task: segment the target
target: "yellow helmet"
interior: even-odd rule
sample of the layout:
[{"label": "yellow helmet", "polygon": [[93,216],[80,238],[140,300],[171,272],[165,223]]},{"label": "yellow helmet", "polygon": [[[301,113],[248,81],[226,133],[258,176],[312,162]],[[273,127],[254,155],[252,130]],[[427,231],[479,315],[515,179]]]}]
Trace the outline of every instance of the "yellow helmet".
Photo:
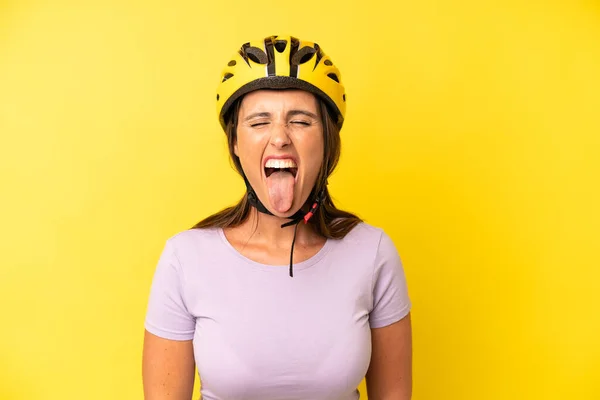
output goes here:
[{"label": "yellow helmet", "polygon": [[337,124],[341,128],[344,120],[346,105],[345,89],[341,81],[340,71],[336,68],[330,58],[326,56],[318,44],[301,40],[291,36],[271,36],[264,39],[246,43],[236,52],[223,70],[216,97],[217,103],[217,113],[221,126],[225,129],[224,117],[233,103],[242,96],[252,91],[260,89],[299,89],[308,91],[323,99],[335,115]]}]

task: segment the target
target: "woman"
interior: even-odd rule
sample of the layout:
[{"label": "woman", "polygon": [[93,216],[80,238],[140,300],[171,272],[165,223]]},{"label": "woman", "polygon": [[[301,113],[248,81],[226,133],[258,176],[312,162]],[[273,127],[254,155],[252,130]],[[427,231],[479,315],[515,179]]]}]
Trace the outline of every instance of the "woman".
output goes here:
[{"label": "woman", "polygon": [[359,398],[357,387],[366,375],[369,400],[409,400],[412,392],[412,356],[410,304],[403,268],[393,242],[384,232],[335,207],[327,189],[327,179],[337,164],[340,151],[340,132],[344,119],[346,98],[339,71],[317,44],[290,37],[275,36],[244,44],[226,65],[216,97],[218,116],[228,140],[230,153],[236,168],[246,182],[247,192],[239,203],[216,214],[168,240],[157,267],[149,298],[143,356],[143,381],[146,400],[191,399],[196,365],[200,377],[203,400],[257,399],[346,400]]}]

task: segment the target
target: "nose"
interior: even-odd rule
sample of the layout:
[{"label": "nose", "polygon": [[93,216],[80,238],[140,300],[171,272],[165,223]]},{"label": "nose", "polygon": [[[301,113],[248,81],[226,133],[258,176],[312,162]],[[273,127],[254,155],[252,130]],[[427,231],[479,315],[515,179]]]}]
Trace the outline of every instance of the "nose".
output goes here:
[{"label": "nose", "polygon": [[279,149],[283,148],[291,143],[291,140],[289,135],[288,128],[285,123],[273,123],[272,126],[270,141],[271,145]]}]

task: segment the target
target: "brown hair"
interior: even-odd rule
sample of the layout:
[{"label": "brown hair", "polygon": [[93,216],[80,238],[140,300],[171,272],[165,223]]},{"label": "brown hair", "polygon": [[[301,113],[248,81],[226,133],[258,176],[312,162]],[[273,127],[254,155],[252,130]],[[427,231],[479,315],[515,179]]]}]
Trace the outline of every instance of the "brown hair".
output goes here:
[{"label": "brown hair", "polygon": [[[309,221],[317,233],[327,238],[340,239],[350,232],[362,220],[354,214],[338,209],[333,202],[327,188],[327,179],[335,169],[339,160],[341,147],[340,132],[324,102],[318,99],[323,127],[324,143],[324,152],[325,156],[314,188],[309,198],[314,200],[315,194],[323,190],[324,194],[324,199],[315,214]],[[206,218],[194,225],[192,229],[211,228],[229,228],[238,226],[244,222],[250,214],[251,207],[246,193],[236,205],[224,209]],[[238,99],[226,117],[226,133],[230,155],[236,170],[243,178],[244,174],[239,158],[234,154],[234,147],[236,139],[237,120],[241,99]]]}]

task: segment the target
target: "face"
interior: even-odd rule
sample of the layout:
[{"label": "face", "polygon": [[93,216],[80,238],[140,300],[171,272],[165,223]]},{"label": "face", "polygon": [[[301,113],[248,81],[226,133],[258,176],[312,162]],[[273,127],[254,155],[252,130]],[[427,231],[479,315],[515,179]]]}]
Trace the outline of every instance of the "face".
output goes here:
[{"label": "face", "polygon": [[245,174],[260,200],[275,216],[285,217],[292,215],[306,202],[315,184],[324,156],[324,147],[323,128],[317,99],[310,93],[299,90],[259,90],[247,94],[241,102],[238,118],[237,139],[234,145],[234,152],[239,158]]}]

